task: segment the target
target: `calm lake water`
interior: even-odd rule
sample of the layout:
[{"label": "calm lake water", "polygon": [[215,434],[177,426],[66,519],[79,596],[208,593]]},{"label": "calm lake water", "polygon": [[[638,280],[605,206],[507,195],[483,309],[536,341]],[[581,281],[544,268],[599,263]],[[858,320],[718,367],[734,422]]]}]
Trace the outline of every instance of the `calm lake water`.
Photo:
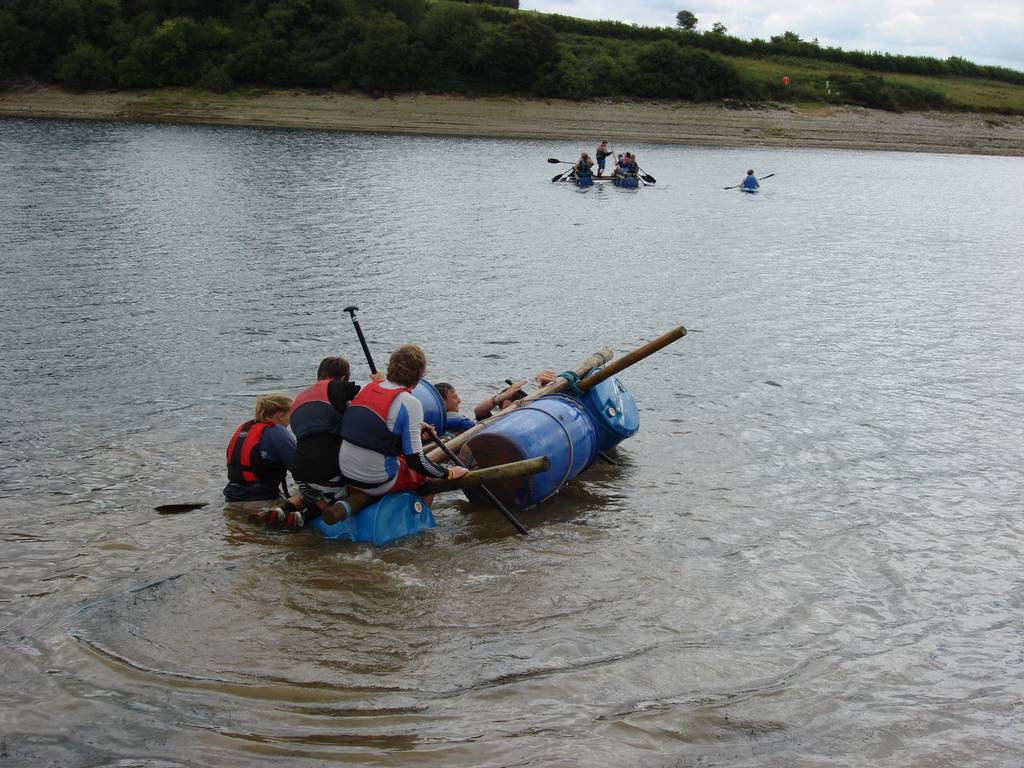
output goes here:
[{"label": "calm lake water", "polygon": [[[1019,766],[1024,764],[1024,475],[1024,228],[1019,191],[1024,159],[837,151],[627,146],[658,184],[634,191],[552,184],[548,156],[571,161],[600,136],[569,143],[404,137],[247,129],[2,120],[0,126],[0,243],[2,250],[0,392],[11,414],[0,438],[0,662],[4,671],[0,716],[3,765],[119,766],[332,765],[427,766]],[[692,333],[620,376],[641,407],[641,431],[618,450],[619,465],[596,464],[549,503],[522,516],[533,535],[523,539],[497,514],[450,494],[436,503],[437,530],[383,549],[261,531],[221,512],[224,445],[259,393],[309,384],[323,355],[346,354],[360,377],[367,373],[345,306],[355,303],[378,364],[406,340],[426,348],[432,381],[455,381],[469,408],[506,378],[572,367],[604,345],[623,353],[682,323]],[[756,197],[725,190],[750,168],[775,175]],[[156,504],[207,500],[204,511],[157,516]]]}]

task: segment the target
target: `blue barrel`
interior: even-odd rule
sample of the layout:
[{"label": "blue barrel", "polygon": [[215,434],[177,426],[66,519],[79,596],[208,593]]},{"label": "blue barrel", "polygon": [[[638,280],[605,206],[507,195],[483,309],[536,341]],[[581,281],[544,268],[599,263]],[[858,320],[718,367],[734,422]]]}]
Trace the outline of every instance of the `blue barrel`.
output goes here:
[{"label": "blue barrel", "polygon": [[[550,395],[531,402],[525,406],[508,411],[471,438],[461,449],[460,456],[469,466],[486,467],[546,455],[552,463],[549,470],[529,476],[501,480],[486,484],[487,488],[509,508],[523,510],[537,505],[558,491],[563,485],[590,465],[596,459],[600,440],[597,426],[587,409],[577,400],[565,395]],[[467,498],[484,505],[488,501],[479,488],[466,489]]]},{"label": "blue barrel", "polygon": [[591,176],[586,175],[577,177],[576,184],[580,187],[589,187],[593,186],[594,182]]},{"label": "blue barrel", "polygon": [[[608,451],[626,439],[635,435],[639,428],[639,414],[634,398],[621,383],[618,378],[613,376],[577,397],[591,416],[597,426],[599,434],[599,451]],[[598,368],[590,373],[597,373]]]},{"label": "blue barrel", "polygon": [[447,431],[446,412],[443,398],[434,386],[425,379],[421,379],[411,393],[423,404],[424,416],[424,421],[432,425],[440,436]]},{"label": "blue barrel", "polygon": [[410,491],[386,495],[344,521],[329,525],[320,516],[309,523],[311,527],[327,539],[371,543],[378,546],[390,543],[400,538],[433,528],[436,524],[431,508],[420,496]]},{"label": "blue barrel", "polygon": [[638,178],[635,176],[621,176],[614,179],[613,183],[617,186],[624,188],[636,189],[639,185]]}]

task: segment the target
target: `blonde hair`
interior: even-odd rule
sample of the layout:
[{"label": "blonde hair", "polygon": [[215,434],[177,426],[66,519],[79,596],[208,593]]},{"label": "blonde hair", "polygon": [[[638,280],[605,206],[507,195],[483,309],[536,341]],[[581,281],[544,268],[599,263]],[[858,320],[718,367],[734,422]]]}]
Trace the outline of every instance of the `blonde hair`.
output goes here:
[{"label": "blonde hair", "polygon": [[261,396],[257,398],[255,409],[255,419],[258,421],[268,421],[272,415],[284,412],[288,412],[291,408],[293,402],[291,397],[284,393],[279,392]]},{"label": "blonde hair", "polygon": [[387,380],[411,388],[416,386],[423,374],[427,363],[425,354],[421,348],[414,344],[406,344],[399,347],[390,357],[387,370]]}]

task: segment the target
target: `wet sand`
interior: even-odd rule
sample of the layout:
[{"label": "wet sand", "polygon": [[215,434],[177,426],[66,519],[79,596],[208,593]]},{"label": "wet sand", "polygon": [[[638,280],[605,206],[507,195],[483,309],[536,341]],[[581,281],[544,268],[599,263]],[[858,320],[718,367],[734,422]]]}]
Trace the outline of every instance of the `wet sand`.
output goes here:
[{"label": "wet sand", "polygon": [[617,144],[627,141],[686,145],[811,147],[1024,156],[1024,118],[972,113],[915,112],[898,114],[855,107],[826,107],[804,108],[778,104],[658,102],[574,102],[562,100],[410,94],[375,98],[368,95],[290,90],[265,91],[244,95],[197,94],[193,91],[145,91],[75,94],[52,86],[0,91],[0,117],[50,118],[212,124],[430,135],[593,140],[605,136]]}]

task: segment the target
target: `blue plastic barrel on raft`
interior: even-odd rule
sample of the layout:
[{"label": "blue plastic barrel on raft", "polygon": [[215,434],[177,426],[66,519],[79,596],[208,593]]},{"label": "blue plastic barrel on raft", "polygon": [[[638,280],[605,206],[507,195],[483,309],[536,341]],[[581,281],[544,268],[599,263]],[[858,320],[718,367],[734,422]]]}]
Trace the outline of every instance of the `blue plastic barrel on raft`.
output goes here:
[{"label": "blue plastic barrel on raft", "polygon": [[[508,507],[521,510],[535,506],[554,494],[567,482],[589,466],[596,458],[600,442],[599,430],[592,416],[579,400],[565,395],[550,395],[506,412],[471,438],[461,449],[460,456],[468,465],[486,467],[531,458],[547,456],[551,463],[550,470],[528,476],[494,481],[487,484],[487,488]],[[465,491],[469,500],[483,504],[488,500],[478,488],[470,488]]]},{"label": "blue plastic barrel on raft", "polygon": [[424,415],[424,421],[432,425],[439,435],[447,432],[446,415],[446,410],[443,399],[437,389],[428,381],[421,379],[411,392],[423,405]]},{"label": "blue plastic barrel on raft", "polygon": [[378,501],[364,508],[355,515],[335,524],[327,524],[320,516],[308,524],[326,539],[371,543],[378,546],[387,544],[403,537],[419,533],[424,530],[434,528],[436,524],[431,508],[420,496],[411,492],[401,492],[384,496]]},{"label": "blue plastic barrel on raft", "polygon": [[[592,417],[597,427],[599,435],[599,451],[607,451],[615,447],[624,440],[635,435],[639,428],[639,412],[633,397],[616,376],[611,376],[584,393],[575,395]],[[600,369],[596,369],[590,373],[595,373]]]},{"label": "blue plastic barrel on raft", "polygon": [[614,178],[613,183],[617,186],[624,188],[636,189],[639,185],[638,178],[635,176],[623,176]]},{"label": "blue plastic barrel on raft", "polygon": [[591,176],[587,175],[585,176],[580,176],[576,178],[576,184],[580,187],[590,187],[594,185],[594,182]]}]

